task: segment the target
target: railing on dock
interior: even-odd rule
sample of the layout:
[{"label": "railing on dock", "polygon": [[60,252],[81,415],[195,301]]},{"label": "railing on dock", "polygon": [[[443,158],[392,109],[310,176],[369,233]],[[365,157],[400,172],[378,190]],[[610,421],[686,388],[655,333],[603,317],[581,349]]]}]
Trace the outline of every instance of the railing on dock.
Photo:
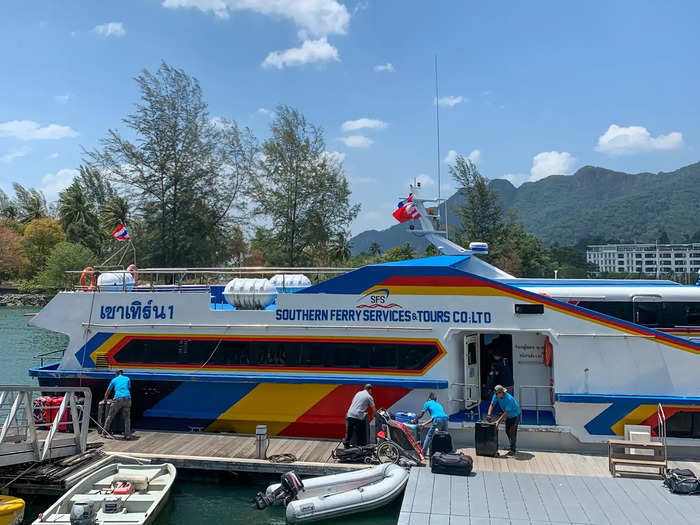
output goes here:
[{"label": "railing on dock", "polygon": [[[540,411],[553,411],[554,406],[553,401],[553,385],[524,385],[519,387],[519,394],[518,401],[522,409],[534,409],[536,414],[536,424],[540,424]],[[525,403],[524,391],[534,391],[535,403]],[[547,401],[543,403],[540,403],[540,392],[545,391]]]},{"label": "railing on dock", "polygon": [[54,397],[44,396],[46,390],[36,386],[0,386],[0,467],[30,462],[36,462],[78,454],[86,451],[90,417],[91,393],[88,388],[55,387],[50,389]]}]

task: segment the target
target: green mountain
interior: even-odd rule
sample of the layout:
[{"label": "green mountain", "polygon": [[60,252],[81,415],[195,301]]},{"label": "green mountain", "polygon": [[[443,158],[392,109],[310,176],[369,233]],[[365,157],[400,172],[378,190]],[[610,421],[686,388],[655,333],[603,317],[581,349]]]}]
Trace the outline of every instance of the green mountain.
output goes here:
[{"label": "green mountain", "polygon": [[[516,189],[508,180],[494,179],[490,184],[500,196],[506,213],[513,212],[525,226],[526,230],[540,237],[546,245],[572,245],[585,238],[595,237],[623,242],[655,242],[661,229],[667,232],[671,242],[682,242],[700,229],[700,162],[670,172],[630,174],[587,165],[570,176],[556,175],[534,182],[525,183]],[[367,251],[373,242],[378,242],[383,251],[409,241],[420,252],[427,248],[426,240],[411,233],[405,225],[397,224],[383,231],[371,230],[360,233],[352,239],[353,254]],[[455,212],[464,201],[458,193],[448,199],[448,221],[451,230],[458,226],[459,220]]]}]

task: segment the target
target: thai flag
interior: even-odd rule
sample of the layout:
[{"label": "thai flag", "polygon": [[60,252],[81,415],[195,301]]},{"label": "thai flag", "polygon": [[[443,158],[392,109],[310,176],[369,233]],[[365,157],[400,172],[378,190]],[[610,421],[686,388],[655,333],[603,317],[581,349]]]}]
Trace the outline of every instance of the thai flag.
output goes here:
[{"label": "thai flag", "polygon": [[394,211],[392,215],[397,221],[401,223],[420,218],[420,213],[419,213],[413,200],[413,194],[411,193],[405,201],[400,201],[398,204],[398,208]]},{"label": "thai flag", "polygon": [[120,223],[114,230],[111,235],[114,238],[121,241],[129,241],[130,237],[124,224]]}]

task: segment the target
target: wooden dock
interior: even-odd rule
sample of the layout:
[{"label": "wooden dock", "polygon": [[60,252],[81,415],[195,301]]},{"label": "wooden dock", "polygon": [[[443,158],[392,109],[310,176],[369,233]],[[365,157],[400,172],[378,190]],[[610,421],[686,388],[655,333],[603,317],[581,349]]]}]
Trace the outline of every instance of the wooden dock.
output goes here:
[{"label": "wooden dock", "polygon": [[[366,465],[346,464],[338,463],[332,456],[332,452],[341,442],[334,440],[270,437],[266,456],[271,459],[256,459],[255,436],[218,433],[137,431],[138,440],[125,441],[119,436],[114,439],[105,439],[94,431],[90,431],[88,443],[103,442],[102,450],[107,454],[114,456],[126,456],[173,463],[177,468],[272,474],[279,474],[292,470],[304,475],[320,475],[344,472],[366,467]],[[291,454],[297,459],[291,462],[282,460],[281,455]]]},{"label": "wooden dock", "polygon": [[586,476],[541,474],[516,472],[476,471],[469,477],[462,477],[433,474],[426,468],[413,468],[410,474],[398,521],[398,525],[506,525],[553,524],[628,525],[672,523],[696,523],[700,514],[700,498],[672,494],[659,480]]}]

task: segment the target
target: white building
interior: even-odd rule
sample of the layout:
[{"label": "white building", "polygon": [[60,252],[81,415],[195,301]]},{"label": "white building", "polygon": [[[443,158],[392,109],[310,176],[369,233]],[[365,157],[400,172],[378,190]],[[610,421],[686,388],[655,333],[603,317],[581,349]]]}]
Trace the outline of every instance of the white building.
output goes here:
[{"label": "white building", "polygon": [[696,273],[700,271],[700,242],[691,244],[620,244],[594,245],[588,246],[586,254],[587,262],[595,264],[601,272],[658,274],[681,273]]}]

